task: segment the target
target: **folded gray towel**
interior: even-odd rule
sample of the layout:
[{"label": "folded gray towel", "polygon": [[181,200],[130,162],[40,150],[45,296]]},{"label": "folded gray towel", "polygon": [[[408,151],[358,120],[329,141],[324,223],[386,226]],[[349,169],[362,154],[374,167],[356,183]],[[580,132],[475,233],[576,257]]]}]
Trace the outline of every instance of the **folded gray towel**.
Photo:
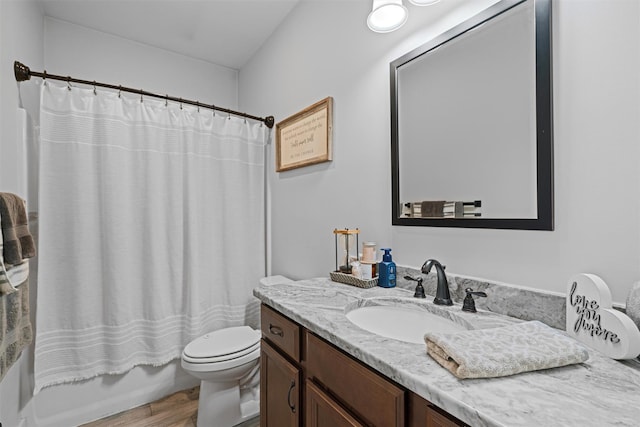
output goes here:
[{"label": "folded gray towel", "polygon": [[28,223],[26,210],[24,202],[19,196],[11,193],[0,193],[0,222],[2,230],[4,249],[3,255],[5,264],[21,264],[25,258],[29,258],[35,256],[35,246],[33,238],[28,229]]},{"label": "folded gray towel", "polygon": [[488,378],[512,375],[523,372],[545,369],[585,362],[589,357],[586,348],[572,338],[538,321],[530,321],[502,327],[453,333],[427,333],[424,337],[427,347],[427,353],[440,364],[459,378]]},{"label": "folded gray towel", "polygon": [[443,208],[446,201],[421,201],[421,217],[443,217]]}]

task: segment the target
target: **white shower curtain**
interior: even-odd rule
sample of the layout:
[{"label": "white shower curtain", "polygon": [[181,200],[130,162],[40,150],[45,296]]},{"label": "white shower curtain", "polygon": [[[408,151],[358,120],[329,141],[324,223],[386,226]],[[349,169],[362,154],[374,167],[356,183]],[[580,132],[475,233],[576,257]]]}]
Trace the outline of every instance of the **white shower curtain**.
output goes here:
[{"label": "white shower curtain", "polygon": [[35,359],[35,393],[50,385],[86,379],[99,375],[123,373],[137,365],[161,365],[179,357],[184,346],[198,335],[227,326],[257,323],[257,301],[250,292],[264,272],[264,147],[269,133],[265,125],[185,106],[133,95],[62,86],[46,82],[41,92],[40,207],[39,262]]}]

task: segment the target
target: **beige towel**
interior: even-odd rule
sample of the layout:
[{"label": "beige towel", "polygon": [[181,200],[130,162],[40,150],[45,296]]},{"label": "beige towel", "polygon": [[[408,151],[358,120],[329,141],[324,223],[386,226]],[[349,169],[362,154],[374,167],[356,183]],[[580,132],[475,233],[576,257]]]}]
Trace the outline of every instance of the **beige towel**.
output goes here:
[{"label": "beige towel", "polygon": [[25,258],[29,258],[35,256],[35,245],[32,237],[28,229],[27,215],[24,200],[12,193],[0,193],[0,221],[4,246],[3,255],[5,263],[14,265],[22,263]]},{"label": "beige towel", "polygon": [[512,375],[523,372],[545,369],[585,362],[588,358],[588,353],[585,347],[572,338],[538,321],[532,321],[502,327],[453,333],[427,333],[424,338],[427,345],[427,353],[442,366],[459,378],[488,378]]}]

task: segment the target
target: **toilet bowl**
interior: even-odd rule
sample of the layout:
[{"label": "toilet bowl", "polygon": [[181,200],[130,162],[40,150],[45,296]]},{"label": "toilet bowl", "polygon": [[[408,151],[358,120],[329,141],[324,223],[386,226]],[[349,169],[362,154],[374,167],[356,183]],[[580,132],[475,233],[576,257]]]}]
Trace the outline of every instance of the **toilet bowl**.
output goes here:
[{"label": "toilet bowl", "polygon": [[190,342],[183,350],[181,364],[184,370],[201,381],[197,421],[197,427],[209,427],[213,426],[230,427],[258,415],[259,407],[258,387],[259,383],[260,332],[248,326],[239,326],[219,330],[206,334]]}]

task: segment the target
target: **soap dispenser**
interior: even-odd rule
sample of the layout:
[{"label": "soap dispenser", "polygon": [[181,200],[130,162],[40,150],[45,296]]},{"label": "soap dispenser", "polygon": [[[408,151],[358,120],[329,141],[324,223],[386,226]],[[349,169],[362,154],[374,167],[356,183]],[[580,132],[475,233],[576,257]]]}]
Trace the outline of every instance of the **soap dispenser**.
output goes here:
[{"label": "soap dispenser", "polygon": [[391,288],[396,286],[396,264],[392,261],[391,250],[390,248],[384,248],[380,249],[384,252],[382,259],[378,266],[378,286],[386,288]]}]

